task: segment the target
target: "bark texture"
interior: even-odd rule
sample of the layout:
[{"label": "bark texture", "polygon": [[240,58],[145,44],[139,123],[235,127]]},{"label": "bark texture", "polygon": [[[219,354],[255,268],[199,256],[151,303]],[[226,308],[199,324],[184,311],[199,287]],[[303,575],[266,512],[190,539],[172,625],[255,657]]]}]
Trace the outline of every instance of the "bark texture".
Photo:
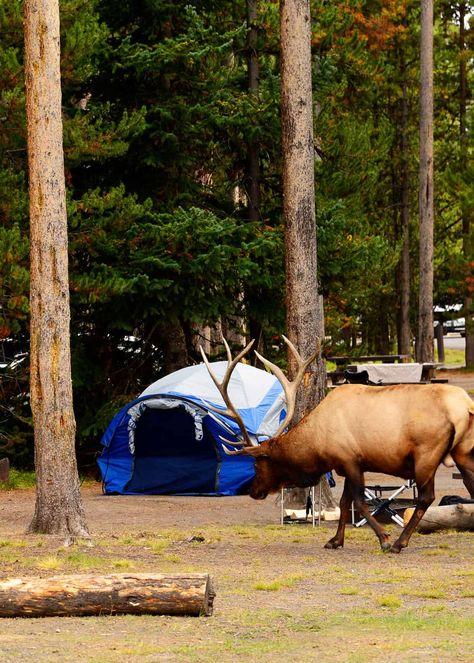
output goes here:
[{"label": "bark texture", "polygon": [[[294,343],[303,358],[314,352],[316,337],[323,337],[322,303],[318,293],[315,203],[313,123],[311,63],[311,20],[308,0],[282,0],[280,4],[281,16],[281,82],[283,173],[283,207],[285,226],[285,252],[287,329],[290,340]],[[305,377],[303,392],[298,400],[296,421],[324,397],[325,376],[323,363],[318,359],[313,366],[315,370]],[[291,378],[295,371],[295,362],[290,352],[289,357],[289,373]]]},{"label": "bark texture", "polygon": [[[430,507],[425,513],[417,528],[419,532],[431,532],[443,529],[474,530],[474,504],[457,504],[451,505]],[[406,524],[415,509],[411,508],[404,511],[404,523]]]},{"label": "bark texture", "polygon": [[[247,160],[245,180],[245,186],[248,204],[248,217],[250,221],[257,221],[259,218],[260,194],[260,151],[258,142],[254,139],[250,139],[247,143]],[[258,5],[257,0],[247,0],[247,24],[248,28],[247,47],[247,64],[248,86],[250,95],[258,96],[259,88],[259,68],[257,48],[258,31],[256,26],[257,12]]]},{"label": "bark texture", "polygon": [[[318,292],[316,225],[314,169],[314,154],[311,42],[310,0],[280,0],[281,56],[281,101],[283,168],[283,210],[285,226],[285,254],[287,334],[304,359],[314,351],[317,337],[324,338],[324,330],[322,300]],[[294,422],[298,421],[324,397],[326,379],[324,363],[319,356],[307,372],[298,396]],[[335,504],[326,480],[323,476],[323,504],[330,507]],[[289,353],[288,373],[291,380],[297,370],[293,356]],[[306,498],[304,490],[301,498],[304,502]]]},{"label": "bark texture", "polygon": [[399,354],[411,355],[410,302],[410,199],[409,176],[408,109],[408,96],[406,76],[406,65],[402,52],[401,59],[401,67],[403,72],[402,87],[401,132],[400,146],[401,150],[401,170],[400,174],[401,184],[401,213],[402,247],[400,266],[400,305],[399,336]]},{"label": "bark texture", "polygon": [[[459,115],[460,137],[460,161],[461,171],[464,175],[469,168],[469,164],[467,108],[468,96],[467,60],[469,56],[466,46],[466,34],[465,23],[467,12],[466,2],[459,4],[459,67],[460,92]],[[474,299],[467,293],[464,299],[464,310],[466,335],[465,356],[465,364],[467,368],[474,368]],[[467,265],[474,269],[474,242],[471,231],[471,209],[464,197],[461,210],[462,220],[463,252]]]},{"label": "bark texture", "polygon": [[215,594],[210,576],[206,574],[169,575],[168,574],[113,574],[105,576],[78,575],[60,576],[47,579],[32,578],[26,579],[10,579],[0,583],[0,617],[90,616],[94,615],[136,614],[208,616],[212,614],[213,602]]},{"label": "bark texture", "polygon": [[[247,140],[247,154],[245,176],[244,182],[247,201],[247,217],[250,222],[258,222],[260,217],[261,183],[260,160],[260,142],[255,138],[250,136]],[[248,34],[247,39],[247,75],[249,98],[258,104],[259,90],[260,81],[259,76],[258,41],[258,29],[257,25],[258,11],[258,0],[246,0]],[[257,315],[251,314],[248,320],[248,336],[256,340],[254,349],[262,353],[266,352],[263,347],[263,333],[261,321]],[[255,303],[262,298],[261,288],[253,288],[246,286],[246,299],[251,303],[250,310],[255,310]],[[254,353],[249,359],[255,367],[260,363],[258,359]]]},{"label": "bark texture", "polygon": [[73,411],[69,337],[70,331],[67,224],[62,137],[59,12],[58,0],[25,0],[25,61],[30,210],[30,331],[31,343],[30,388],[35,437],[35,462],[37,485],[35,512],[30,531],[89,537],[80,494],[75,451],[75,421]]},{"label": "bark texture", "polygon": [[419,251],[419,271],[420,275],[419,294],[419,317],[417,347],[417,361],[422,362],[432,362],[434,358],[433,333],[433,261],[434,203],[433,180],[433,0],[421,0],[421,35],[420,58],[420,156],[419,195],[420,234]]}]

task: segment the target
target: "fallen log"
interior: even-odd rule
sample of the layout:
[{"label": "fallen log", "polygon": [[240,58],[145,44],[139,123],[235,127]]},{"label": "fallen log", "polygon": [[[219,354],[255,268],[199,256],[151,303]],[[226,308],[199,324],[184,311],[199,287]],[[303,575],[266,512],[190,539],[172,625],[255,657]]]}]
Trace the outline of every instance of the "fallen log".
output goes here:
[{"label": "fallen log", "polygon": [[[474,504],[465,504],[459,503],[459,504],[429,507],[425,513],[418,526],[417,531],[426,533],[435,531],[441,529],[474,530]],[[414,511],[414,508],[409,508],[404,511],[404,524],[406,525]]]},{"label": "fallen log", "polygon": [[212,614],[214,593],[211,577],[207,574],[142,574],[112,574],[104,576],[88,575],[69,575],[52,577],[47,579],[32,578],[22,579],[11,579],[0,582],[0,617],[88,616],[97,615],[138,614],[208,616]]}]

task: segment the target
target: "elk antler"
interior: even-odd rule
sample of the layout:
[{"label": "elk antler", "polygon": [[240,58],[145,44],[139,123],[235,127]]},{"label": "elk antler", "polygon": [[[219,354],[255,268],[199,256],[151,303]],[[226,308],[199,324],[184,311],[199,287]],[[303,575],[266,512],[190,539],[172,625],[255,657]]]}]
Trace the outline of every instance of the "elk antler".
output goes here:
[{"label": "elk antler", "polygon": [[304,376],[306,370],[318,355],[320,350],[320,339],[317,339],[316,350],[305,362],[303,360],[293,344],[289,339],[284,336],[282,337],[292,352],[298,363],[298,371],[293,381],[289,381],[280,368],[263,357],[256,350],[255,353],[262,363],[275,375],[282,385],[286,397],[287,409],[287,414],[273,437],[279,436],[285,429],[291,421],[293,417],[295,409],[297,390]]},{"label": "elk antler", "polygon": [[240,447],[238,450],[231,451],[223,447],[225,452],[230,455],[240,454],[244,447],[257,446],[257,443],[252,441],[241,417],[238,411],[232,403],[228,394],[228,387],[232,372],[238,363],[248,352],[254,343],[254,338],[233,360],[228,343],[223,339],[227,354],[228,364],[224,377],[221,384],[215,375],[212,371],[208,360],[202,346],[199,347],[205,364],[212,379],[223,399],[228,409],[224,410],[208,405],[209,409],[227,416],[235,420],[239,427],[243,437],[243,441],[234,442],[221,438],[227,444]]}]

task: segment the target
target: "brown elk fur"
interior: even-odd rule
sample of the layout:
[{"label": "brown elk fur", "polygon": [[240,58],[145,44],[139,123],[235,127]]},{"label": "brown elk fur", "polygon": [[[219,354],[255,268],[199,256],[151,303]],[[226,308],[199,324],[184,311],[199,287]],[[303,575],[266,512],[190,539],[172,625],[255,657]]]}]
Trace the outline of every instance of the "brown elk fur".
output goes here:
[{"label": "brown elk fur", "polygon": [[[287,433],[266,441],[258,447],[245,446],[241,453],[255,457],[256,474],[250,489],[250,495],[256,499],[261,499],[285,486],[313,486],[326,471],[333,470],[346,479],[341,500],[341,515],[336,535],[325,546],[329,548],[343,547],[345,526],[349,516],[352,500],[378,536],[382,549],[398,552],[407,545],[411,535],[428,507],[434,501],[434,477],[439,464],[451,456],[458,468],[470,495],[474,498],[474,403],[462,388],[444,384],[406,385],[388,386],[342,385],[333,390],[319,405]],[[417,481],[418,497],[413,516],[395,543],[390,544],[386,532],[370,513],[364,501],[364,475],[366,471],[384,473]]]}]

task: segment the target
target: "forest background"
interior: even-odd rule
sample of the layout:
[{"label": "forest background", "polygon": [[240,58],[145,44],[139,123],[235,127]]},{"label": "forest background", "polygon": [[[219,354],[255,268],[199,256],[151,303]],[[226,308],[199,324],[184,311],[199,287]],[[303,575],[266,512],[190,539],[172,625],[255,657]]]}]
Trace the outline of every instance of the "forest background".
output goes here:
[{"label": "forest background", "polygon": [[[90,465],[101,435],[116,409],[162,375],[200,359],[195,346],[202,328],[220,323],[245,328],[262,340],[268,355],[278,355],[278,338],[285,325],[282,209],[278,1],[260,1],[251,27],[247,15],[249,2],[213,0],[189,3],[158,0],[62,0],[62,87],[69,230],[73,379],[80,466]],[[409,213],[411,327],[416,330],[418,242],[419,2],[408,0],[333,2],[313,0],[313,78],[315,121],[315,162],[319,277],[325,306],[326,354],[358,352],[389,353],[399,348],[401,268],[405,213]],[[469,27],[470,4],[440,1],[435,4],[435,304],[444,307],[464,302],[474,292],[472,237],[464,232],[474,204],[471,96],[473,30]],[[28,351],[28,207],[22,1],[11,0],[0,4],[0,252],[0,338],[3,363]],[[33,465],[33,438],[28,398],[28,373],[20,362],[1,382],[0,450],[25,468]],[[258,59],[258,85],[249,85],[249,58]],[[460,62],[466,62],[467,85],[461,85]]]}]

